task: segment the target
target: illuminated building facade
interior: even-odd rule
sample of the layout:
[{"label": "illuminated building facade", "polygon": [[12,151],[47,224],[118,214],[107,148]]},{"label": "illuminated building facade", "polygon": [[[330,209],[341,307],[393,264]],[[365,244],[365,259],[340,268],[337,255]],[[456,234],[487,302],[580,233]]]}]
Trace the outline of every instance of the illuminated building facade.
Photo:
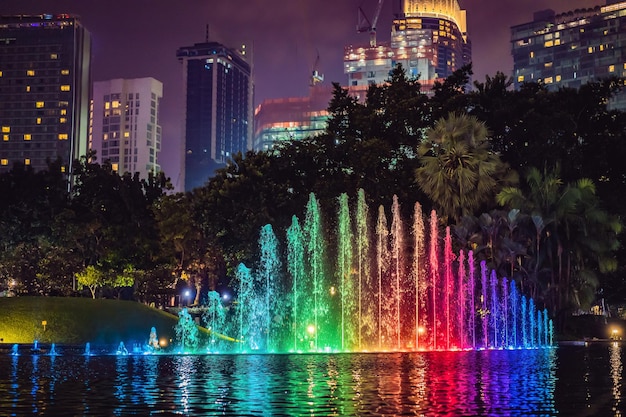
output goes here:
[{"label": "illuminated building facade", "polygon": [[[516,89],[524,82],[541,82],[549,88],[568,87],[577,88],[586,83],[611,76],[626,77],[626,2],[607,0],[606,5],[556,14],[553,10],[536,11],[533,21],[512,27],[511,32],[512,52],[514,64],[514,80]],[[611,104],[617,108],[626,109],[626,96],[621,92]]]},{"label": "illuminated building facade", "polygon": [[90,137],[90,148],[96,151],[97,161],[109,161],[115,171],[121,174],[128,173],[139,173],[141,178],[147,178],[150,173],[159,173],[158,154],[161,148],[161,127],[159,123],[159,110],[163,87],[161,82],[153,78],[141,78],[137,79],[117,79],[95,82],[93,87],[92,126]]},{"label": "illuminated building facade", "polygon": [[255,110],[255,122],[254,151],[266,151],[270,149],[278,142],[290,140],[301,140],[305,138],[315,136],[324,132],[327,126],[328,114],[327,108],[332,97],[332,87],[319,85],[311,86],[310,95],[307,97],[268,99],[264,100]]},{"label": "illuminated building facade", "polygon": [[0,126],[2,137],[0,141],[0,172],[6,172],[16,164],[30,165],[36,170],[48,169],[48,162],[60,160],[62,171],[71,172],[73,161],[87,153],[88,141],[91,46],[90,34],[76,17],[67,15],[37,15],[33,16],[0,16]]},{"label": "illuminated building facade", "polygon": [[444,79],[462,66],[471,62],[471,44],[467,35],[466,24],[466,12],[460,8],[457,0],[402,0],[399,17],[395,18],[392,25],[391,42],[365,46],[346,46],[344,58],[344,72],[348,77],[348,86],[365,89],[370,85],[383,83],[387,80],[392,69],[401,64],[409,77],[418,77],[422,85],[428,88],[437,80]]},{"label": "illuminated building facade", "polygon": [[234,154],[252,149],[253,109],[251,67],[246,60],[248,54],[244,45],[239,51],[214,42],[206,42],[178,49],[177,56],[183,65],[183,87],[186,100],[185,115],[185,174],[184,182],[186,191],[203,186],[219,167],[223,167]]}]

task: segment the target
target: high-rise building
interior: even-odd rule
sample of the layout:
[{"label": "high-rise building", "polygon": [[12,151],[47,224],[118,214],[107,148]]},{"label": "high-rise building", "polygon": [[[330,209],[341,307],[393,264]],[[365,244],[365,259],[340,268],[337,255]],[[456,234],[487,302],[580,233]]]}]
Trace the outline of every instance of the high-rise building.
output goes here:
[{"label": "high-rise building", "polygon": [[177,56],[183,65],[183,87],[186,100],[185,125],[185,174],[184,182],[186,191],[203,186],[214,173],[215,169],[223,167],[234,154],[252,149],[253,110],[251,66],[247,60],[248,54],[244,45],[238,50],[229,48],[217,42],[206,42],[178,49]]},{"label": "high-rise building", "polygon": [[471,62],[471,44],[467,34],[466,23],[466,11],[461,9],[457,0],[402,0],[398,17],[394,19],[392,24],[391,41],[363,46],[346,46],[344,58],[344,71],[348,76],[348,86],[365,89],[370,85],[384,83],[388,78],[392,69],[401,64],[409,77],[417,77],[425,88],[431,87],[436,80],[444,79],[461,67]]},{"label": "high-rise building", "polygon": [[[516,89],[524,82],[541,82],[549,88],[567,87],[576,88],[588,82],[612,76],[626,77],[626,1],[607,0],[606,5],[574,10],[557,14],[551,9],[535,12],[533,21],[511,27],[512,52],[514,64],[513,74]],[[626,109],[626,95],[620,93],[612,104],[616,108]]]},{"label": "high-rise building", "polygon": [[109,161],[117,173],[139,173],[141,178],[147,178],[150,172],[155,173],[161,171],[157,160],[161,147],[161,127],[159,123],[159,111],[163,88],[162,83],[154,78],[140,78],[136,79],[117,79],[95,82],[93,88],[93,97],[90,142],[90,148],[96,151],[97,161]]},{"label": "high-rise building", "polygon": [[314,85],[310,87],[310,94],[306,97],[297,97],[270,99],[264,100],[255,110],[255,122],[254,151],[266,151],[270,149],[277,143],[282,141],[299,140],[323,133],[326,129],[329,115],[327,109],[332,96],[332,86]]},{"label": "high-rise building", "polygon": [[2,137],[0,141],[0,172],[8,171],[15,163],[29,165],[37,170],[48,169],[48,162],[60,161],[62,171],[71,172],[73,161],[87,153],[88,140],[91,45],[90,35],[76,16],[66,15],[45,15],[25,16],[0,16],[0,126]]}]

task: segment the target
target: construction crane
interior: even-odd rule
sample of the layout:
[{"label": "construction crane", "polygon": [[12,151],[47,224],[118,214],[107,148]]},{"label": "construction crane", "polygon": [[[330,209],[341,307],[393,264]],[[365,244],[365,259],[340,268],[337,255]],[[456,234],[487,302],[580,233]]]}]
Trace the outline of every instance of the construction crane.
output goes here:
[{"label": "construction crane", "polygon": [[378,4],[371,23],[360,6],[358,10],[357,21],[357,32],[362,33],[369,32],[370,36],[370,46],[374,47],[377,45],[376,36],[376,28],[377,22],[381,12],[384,0],[378,0]]}]

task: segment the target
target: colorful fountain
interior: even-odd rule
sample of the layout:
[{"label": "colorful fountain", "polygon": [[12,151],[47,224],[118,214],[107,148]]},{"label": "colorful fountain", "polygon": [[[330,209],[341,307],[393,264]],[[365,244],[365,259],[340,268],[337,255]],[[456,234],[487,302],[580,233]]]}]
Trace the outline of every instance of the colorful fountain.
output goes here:
[{"label": "colorful fountain", "polygon": [[533,301],[520,294],[514,281],[499,277],[482,262],[477,266],[472,251],[453,253],[449,226],[440,242],[438,219],[435,212],[430,212],[430,233],[418,202],[408,227],[401,217],[399,200],[394,196],[389,223],[384,206],[379,207],[374,225],[363,193],[360,189],[352,216],[346,193],[339,197],[337,217],[333,224],[334,236],[327,236],[316,196],[310,194],[303,225],[295,215],[285,237],[284,249],[270,224],[262,228],[259,241],[259,265],[253,270],[242,264],[238,269],[238,299],[231,312],[231,325],[224,324],[223,332],[239,339],[238,352],[397,351],[531,348],[553,345],[553,325],[545,310],[538,310]]}]

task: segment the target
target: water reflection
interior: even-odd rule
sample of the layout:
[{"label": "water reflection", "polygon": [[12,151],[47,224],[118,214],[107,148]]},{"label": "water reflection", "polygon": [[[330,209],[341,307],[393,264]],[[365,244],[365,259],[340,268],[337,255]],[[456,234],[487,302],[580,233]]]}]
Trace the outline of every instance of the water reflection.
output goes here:
[{"label": "water reflection", "polygon": [[105,415],[154,414],[258,416],[286,415],[333,416],[358,415],[491,416],[622,415],[623,399],[623,348],[619,343],[588,347],[567,347],[554,350],[520,350],[371,354],[302,355],[114,356],[81,357],[62,354],[57,356],[23,354],[19,356],[0,355],[0,415],[29,415],[38,413],[60,415]]},{"label": "water reflection", "polygon": [[621,407],[622,375],[623,371],[622,358],[622,345],[616,342],[612,342],[610,349],[610,360],[611,378],[613,385],[612,391],[614,403],[613,412],[614,410],[614,416],[618,417],[622,417]]}]

